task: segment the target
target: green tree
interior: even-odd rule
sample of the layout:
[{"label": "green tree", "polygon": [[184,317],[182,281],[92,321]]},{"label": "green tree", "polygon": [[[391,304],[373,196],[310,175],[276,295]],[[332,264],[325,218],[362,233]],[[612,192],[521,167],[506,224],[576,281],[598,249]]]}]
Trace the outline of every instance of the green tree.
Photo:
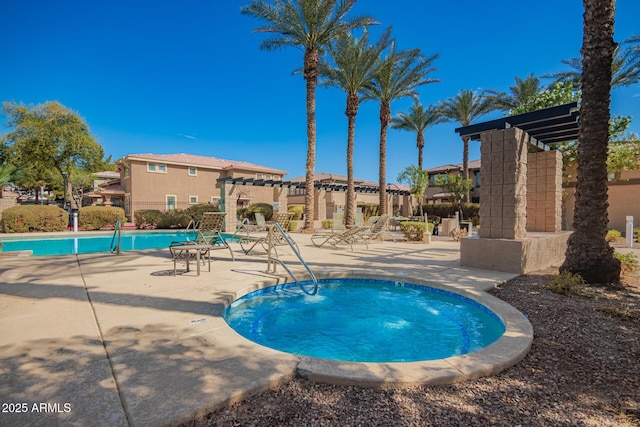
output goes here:
[{"label": "green tree", "polygon": [[457,210],[459,211],[463,200],[468,197],[469,192],[473,187],[473,180],[456,174],[446,174],[444,175],[438,175],[435,180],[436,186],[443,188],[444,192],[449,193],[449,198]]},{"label": "green tree", "polygon": [[[2,105],[8,120],[8,127],[12,130],[4,136],[5,143],[9,146],[18,165],[22,166],[29,165],[29,173],[25,175],[37,182],[51,182],[50,172],[55,171],[61,179],[63,173],[70,174],[77,169],[86,170],[92,170],[97,163],[101,162],[104,154],[102,147],[97,143],[91,134],[88,126],[78,114],[56,101],[50,101],[33,107],[7,102]],[[70,193],[70,182],[65,192]]]},{"label": "green tree", "polygon": [[7,163],[5,164],[0,164],[0,188],[14,181],[17,168],[13,165]]},{"label": "green tree", "polygon": [[[485,95],[477,94],[470,90],[461,90],[455,97],[440,101],[440,110],[442,115],[452,121],[456,121],[462,126],[468,126],[476,119],[496,109],[496,105],[493,99]],[[463,146],[463,178],[468,179],[469,177],[468,163],[470,138],[467,136],[462,136]],[[468,191],[464,199],[469,200]]]},{"label": "green tree", "polygon": [[615,46],[613,39],[615,0],[583,0],[584,10],[583,44],[581,51],[583,55],[581,79],[582,99],[579,132],[578,165],[573,226],[574,232],[570,235],[564,263],[559,270],[579,274],[589,283],[619,283],[621,269],[620,263],[614,256],[614,251],[605,239],[608,221],[607,170],[607,154],[609,135],[609,113],[612,76],[612,65]]},{"label": "green tree", "polygon": [[391,102],[407,96],[417,99],[417,87],[431,83],[438,82],[439,80],[426,77],[432,72],[436,70],[432,65],[439,55],[424,57],[418,49],[396,51],[395,39],[390,44],[385,57],[379,58],[372,84],[368,86],[363,98],[376,100],[380,106],[379,116],[380,122],[380,156],[379,170],[380,214],[388,214],[388,207],[386,189],[386,153],[387,131],[388,127],[391,122]]},{"label": "green tree", "polygon": [[410,187],[409,193],[414,196],[418,202],[420,216],[424,216],[423,208],[425,195],[426,190],[428,186],[428,173],[420,167],[414,165],[410,165],[401,172],[397,177],[398,182],[405,183]]},{"label": "green tree", "polygon": [[[613,54],[611,66],[612,70],[611,88],[634,85],[640,83],[640,33],[627,39],[615,47]],[[583,58],[579,57],[574,57],[560,61],[572,68],[572,70],[549,74],[542,77],[552,78],[559,82],[569,82],[575,90],[579,90],[581,86],[581,78],[583,67]]]},{"label": "green tree", "polygon": [[524,104],[528,104],[532,98],[537,97],[539,93],[545,90],[541,87],[540,78],[536,77],[532,74],[528,74],[526,78],[515,76],[515,85],[509,87],[509,93],[502,92],[495,90],[487,90],[486,95],[494,101],[496,109],[505,110],[512,110]]},{"label": "green tree", "polygon": [[255,29],[254,32],[274,33],[273,36],[262,41],[260,47],[266,50],[273,50],[287,46],[295,47],[304,51],[303,64],[303,74],[306,81],[307,140],[305,207],[305,229],[311,231],[314,227],[314,179],[316,140],[315,94],[319,73],[320,54],[327,48],[332,41],[356,28],[365,27],[375,23],[373,18],[364,16],[347,19],[347,15],[357,0],[344,0],[339,2],[335,0],[275,0],[271,3],[261,0],[253,0],[249,5],[241,7],[241,14],[256,18],[266,23],[266,26]]},{"label": "green tree", "polygon": [[403,130],[412,132],[416,134],[416,145],[418,149],[418,168],[422,170],[423,164],[423,150],[425,143],[424,132],[430,127],[436,124],[442,123],[447,120],[441,116],[440,111],[437,107],[431,106],[423,107],[420,103],[416,101],[409,111],[409,113],[400,112],[397,116],[392,118],[391,127],[395,129]]},{"label": "green tree", "polygon": [[535,94],[530,96],[527,100],[509,111],[509,115],[516,115],[548,108],[573,102],[580,102],[580,92],[574,90],[572,84],[569,82],[555,82],[547,89],[542,90]]},{"label": "green tree", "polygon": [[352,226],[355,222],[355,186],[353,172],[353,162],[355,138],[355,123],[360,101],[360,94],[372,80],[376,62],[384,49],[389,45],[391,31],[389,27],[374,46],[368,44],[368,31],[364,32],[363,36],[359,39],[349,33],[338,39],[329,46],[328,50],[335,66],[323,62],[321,68],[321,75],[326,79],[325,84],[338,87],[346,93],[346,107],[345,114],[348,120],[347,151],[346,155],[347,165],[347,182],[345,223]]}]

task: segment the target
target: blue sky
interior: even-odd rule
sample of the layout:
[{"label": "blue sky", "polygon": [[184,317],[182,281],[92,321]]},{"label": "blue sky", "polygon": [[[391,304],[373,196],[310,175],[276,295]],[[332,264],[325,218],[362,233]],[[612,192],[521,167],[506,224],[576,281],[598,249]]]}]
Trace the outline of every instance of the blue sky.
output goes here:
[{"label": "blue sky", "polygon": [[[259,44],[264,35],[250,32],[261,22],[240,14],[240,7],[250,1],[94,1],[5,0],[0,3],[0,36],[3,42],[0,76],[0,100],[35,104],[55,99],[84,116],[97,140],[114,159],[133,153],[186,153],[248,161],[289,171],[288,178],[304,175],[306,154],[305,89],[304,78],[291,72],[302,66],[302,52],[292,48],[271,52],[260,51]],[[443,81],[420,88],[421,103],[430,104],[454,96],[460,89],[506,89],[514,83],[514,76],[539,75],[567,69],[559,60],[579,55],[582,36],[582,1],[540,0],[533,2],[459,0],[454,2],[415,0],[378,1],[360,0],[353,12],[375,16],[381,25],[371,31],[374,38],[388,25],[392,25],[400,49],[420,47],[426,55],[440,54],[433,77]],[[317,152],[316,171],[346,174],[346,136],[345,95],[336,89],[317,89]],[[378,181],[379,124],[377,103],[362,103],[356,122],[355,177]],[[427,130],[424,167],[462,162],[462,144],[451,122]],[[414,134],[390,129],[387,150],[387,182],[395,182],[399,171],[418,161]],[[612,113],[636,116],[630,130],[640,134],[640,85],[612,92]],[[639,32],[640,1],[636,0],[617,0],[616,31],[617,42]],[[392,104],[392,114],[408,109],[413,101],[405,99]],[[471,142],[470,159],[479,158],[479,143]],[[496,112],[485,119],[500,117]]]}]

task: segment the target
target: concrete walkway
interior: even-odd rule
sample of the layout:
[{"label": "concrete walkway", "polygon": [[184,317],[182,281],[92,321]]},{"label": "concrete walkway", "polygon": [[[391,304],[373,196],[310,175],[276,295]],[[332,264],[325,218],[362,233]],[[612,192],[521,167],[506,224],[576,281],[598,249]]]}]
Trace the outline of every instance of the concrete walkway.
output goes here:
[{"label": "concrete walkway", "polygon": [[[265,254],[246,255],[235,245],[236,262],[231,262],[228,250],[213,251],[212,272],[204,267],[200,276],[179,266],[178,277],[173,276],[173,264],[166,249],[127,253],[54,257],[0,257],[0,403],[0,426],[43,426],[50,425],[95,426],[159,426],[176,424],[292,378],[301,358],[257,345],[241,337],[228,327],[221,316],[227,304],[248,291],[276,281],[273,275],[266,274]],[[353,251],[314,248],[308,235],[294,234],[303,255],[316,274],[349,273],[392,275],[432,281],[476,291],[489,289],[511,278],[513,274],[463,268],[459,264],[459,243],[444,240],[430,243],[372,243],[368,249],[357,245]],[[291,251],[281,257],[296,266]]]}]

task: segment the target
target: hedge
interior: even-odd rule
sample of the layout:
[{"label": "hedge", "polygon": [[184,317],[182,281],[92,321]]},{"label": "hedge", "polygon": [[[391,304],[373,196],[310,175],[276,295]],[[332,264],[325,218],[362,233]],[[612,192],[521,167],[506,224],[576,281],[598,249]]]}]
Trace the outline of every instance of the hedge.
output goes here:
[{"label": "hedge", "polygon": [[[406,238],[410,241],[422,241],[425,232],[427,228],[425,222],[403,221],[400,225],[401,230]],[[429,222],[429,232],[432,233],[434,228],[434,224]]]},{"label": "hedge", "polygon": [[[457,210],[453,204],[449,203],[440,203],[436,204],[429,204],[424,206],[424,211],[428,216],[430,220],[437,220],[441,218],[455,217]],[[479,204],[471,203],[461,205],[462,215],[460,219],[469,220],[476,226],[479,222]]]},{"label": "hedge", "polygon": [[65,210],[56,206],[46,205],[26,205],[24,206],[16,206],[3,210],[0,222],[3,232],[8,233],[37,232],[66,231],[69,221],[69,215]]},{"label": "hedge", "polygon": [[84,230],[98,230],[105,226],[109,225],[114,226],[119,219],[123,224],[126,220],[124,209],[119,207],[99,206],[89,206],[79,209],[78,216],[78,226]]},{"label": "hedge", "polygon": [[300,204],[293,204],[288,206],[288,212],[293,213],[294,213],[292,220],[301,220],[304,212],[304,205]]},{"label": "hedge", "polygon": [[137,229],[157,228],[162,229],[186,228],[191,221],[199,222],[205,212],[220,212],[219,208],[208,203],[194,205],[184,210],[177,209],[166,212],[162,212],[158,210],[136,210],[134,216]]}]

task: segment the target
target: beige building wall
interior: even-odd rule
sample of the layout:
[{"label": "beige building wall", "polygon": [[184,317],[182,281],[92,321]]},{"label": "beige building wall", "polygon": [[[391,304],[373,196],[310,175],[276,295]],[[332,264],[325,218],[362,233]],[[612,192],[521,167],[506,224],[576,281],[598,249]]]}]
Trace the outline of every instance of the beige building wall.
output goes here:
[{"label": "beige building wall", "polygon": [[[609,221],[608,228],[617,230],[624,233],[626,226],[626,216],[634,216],[634,226],[640,226],[640,171],[623,171],[619,179],[608,182],[608,196],[609,200],[608,217]],[[572,168],[569,172],[572,172],[570,182],[564,185],[563,210],[563,220],[564,228],[572,231],[573,213],[575,202],[575,172]]]}]

